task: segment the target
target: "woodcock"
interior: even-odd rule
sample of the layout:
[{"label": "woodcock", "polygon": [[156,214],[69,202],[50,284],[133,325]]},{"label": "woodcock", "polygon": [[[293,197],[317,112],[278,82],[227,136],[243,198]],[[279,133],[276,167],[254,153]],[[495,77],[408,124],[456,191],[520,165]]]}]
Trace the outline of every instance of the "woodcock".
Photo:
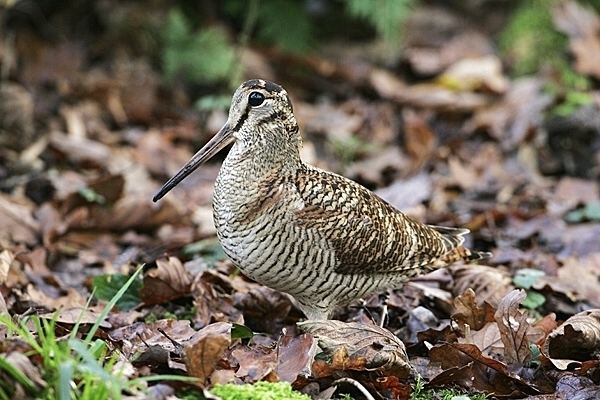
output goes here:
[{"label": "woodcock", "polygon": [[262,284],[293,296],[308,319],[327,319],[335,307],[363,297],[369,293],[399,286],[411,277],[461,260],[470,261],[486,257],[488,253],[472,252],[461,246],[468,230],[427,225],[414,221],[362,186],[346,178],[306,164],[300,158],[301,137],[288,94],[280,85],[258,79],[245,82],[235,91],[226,124],[184,167],[163,186],[152,200],[157,201],[199,166],[229,144],[233,143],[217,177],[213,201],[214,219],[219,240],[226,254],[245,275]]}]

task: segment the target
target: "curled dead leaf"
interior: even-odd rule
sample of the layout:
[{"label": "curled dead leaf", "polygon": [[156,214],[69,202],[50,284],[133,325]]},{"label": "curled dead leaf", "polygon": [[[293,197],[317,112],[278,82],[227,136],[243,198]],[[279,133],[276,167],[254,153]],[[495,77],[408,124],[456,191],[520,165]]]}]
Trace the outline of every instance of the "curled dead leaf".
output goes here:
[{"label": "curled dead leaf", "polygon": [[140,297],[145,304],[161,304],[184,296],[190,294],[192,278],[179,259],[174,257],[156,259],[156,268],[150,270],[144,275],[143,286],[140,292]]},{"label": "curled dead leaf", "polygon": [[327,353],[333,355],[333,366],[344,366],[340,369],[371,370],[384,370],[393,371],[397,374],[408,376],[413,369],[409,362],[405,347],[402,341],[388,330],[377,326],[357,323],[346,323],[334,320],[320,321],[309,320],[297,324],[300,330],[313,335],[318,341],[320,347]]},{"label": "curled dead leaf", "polygon": [[576,361],[584,361],[594,359],[600,359],[600,309],[592,309],[577,314],[571,317],[548,335],[543,347],[543,352],[558,369],[566,369],[571,362]]},{"label": "curled dead leaf", "polygon": [[470,288],[474,291],[478,304],[485,302],[489,303],[493,306],[497,305],[504,295],[513,288],[511,284],[511,279],[507,272],[503,269],[480,265],[458,265],[450,267],[449,271],[454,278],[453,293],[456,297],[460,295]]},{"label": "curled dead leaf", "polygon": [[475,292],[469,287],[464,293],[456,297],[453,302],[454,308],[452,319],[458,323],[459,327],[464,330],[465,325],[468,325],[471,330],[480,330],[485,324],[493,321],[494,320],[492,307],[488,303],[484,302],[483,305],[479,305],[476,300]]},{"label": "curled dead leaf", "polygon": [[519,311],[519,305],[526,297],[526,292],[523,290],[513,290],[506,295],[501,301],[494,316],[499,329],[502,341],[504,345],[504,358],[509,365],[524,366],[531,358],[531,352],[529,346],[529,341],[527,335],[530,325],[527,321],[527,315],[523,312]]}]

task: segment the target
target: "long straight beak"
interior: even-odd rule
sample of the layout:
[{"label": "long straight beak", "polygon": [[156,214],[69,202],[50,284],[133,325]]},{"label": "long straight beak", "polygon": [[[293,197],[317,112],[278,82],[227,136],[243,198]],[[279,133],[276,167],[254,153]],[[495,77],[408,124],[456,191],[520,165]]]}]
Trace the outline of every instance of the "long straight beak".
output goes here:
[{"label": "long straight beak", "polygon": [[166,194],[202,164],[211,158],[222,149],[233,141],[232,131],[226,123],[210,141],[195,154],[173,177],[169,179],[155,195],[152,200],[156,202],[166,195]]}]

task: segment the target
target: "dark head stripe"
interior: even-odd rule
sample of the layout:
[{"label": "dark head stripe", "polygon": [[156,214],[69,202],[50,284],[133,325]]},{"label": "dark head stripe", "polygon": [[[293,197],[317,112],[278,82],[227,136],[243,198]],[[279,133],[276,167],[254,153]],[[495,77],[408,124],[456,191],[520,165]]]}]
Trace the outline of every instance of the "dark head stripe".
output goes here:
[{"label": "dark head stripe", "polygon": [[259,88],[264,89],[268,92],[273,93],[278,93],[284,90],[280,85],[275,83],[268,81],[260,79],[253,79],[243,83],[242,86],[246,88]]}]

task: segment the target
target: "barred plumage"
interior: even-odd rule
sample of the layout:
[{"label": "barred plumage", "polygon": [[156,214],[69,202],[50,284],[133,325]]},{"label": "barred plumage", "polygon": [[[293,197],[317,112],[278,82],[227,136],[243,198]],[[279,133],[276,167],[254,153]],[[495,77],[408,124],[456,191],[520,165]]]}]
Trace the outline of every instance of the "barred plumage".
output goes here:
[{"label": "barred plumage", "polygon": [[230,142],[234,144],[222,166],[216,182],[213,205],[215,223],[219,239],[226,253],[243,273],[260,283],[294,296],[309,319],[326,319],[335,307],[379,290],[398,286],[415,275],[462,260],[471,261],[486,257],[488,253],[472,252],[461,246],[468,230],[425,225],[409,218],[367,189],[344,177],[307,165],[300,160],[299,151],[301,141],[289,98],[284,89],[273,83],[261,80],[252,80],[241,85],[234,95],[227,124],[178,174],[166,183],[154,199],[159,199],[197,167]]}]

